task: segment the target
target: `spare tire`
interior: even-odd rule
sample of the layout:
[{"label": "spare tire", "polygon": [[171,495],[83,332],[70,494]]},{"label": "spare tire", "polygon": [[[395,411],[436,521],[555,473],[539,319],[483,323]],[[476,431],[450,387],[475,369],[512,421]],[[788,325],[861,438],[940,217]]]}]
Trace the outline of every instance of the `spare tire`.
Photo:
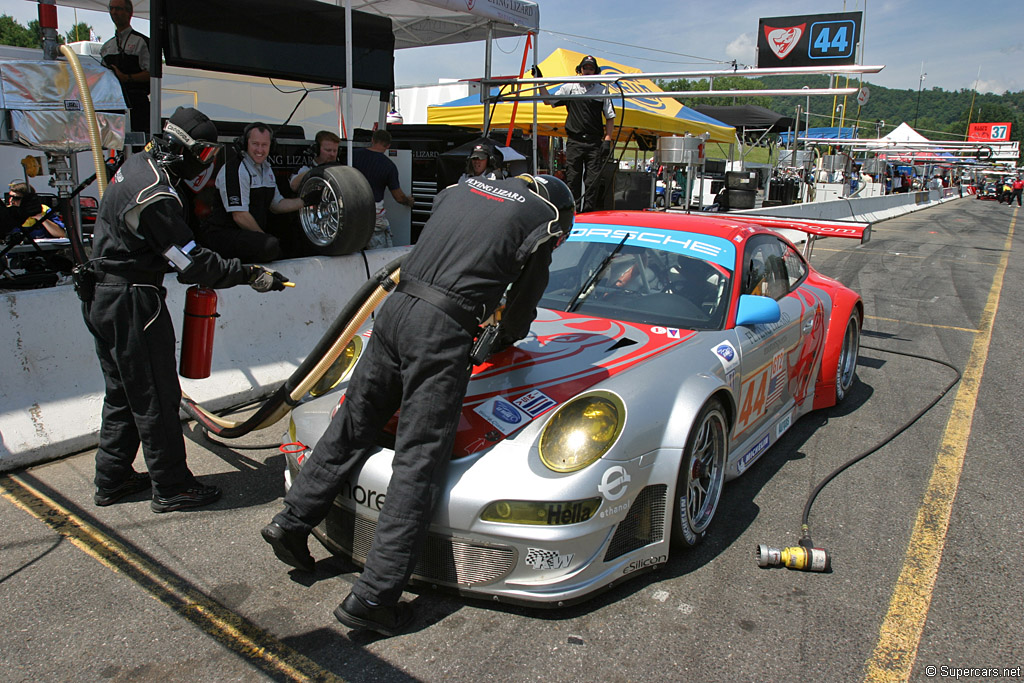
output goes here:
[{"label": "spare tire", "polygon": [[299,219],[302,234],[316,254],[327,255],[346,255],[360,250],[366,245],[373,233],[376,211],[371,187],[363,174],[352,167],[336,165],[316,168],[308,173],[301,186],[299,194],[305,205],[300,211]]}]

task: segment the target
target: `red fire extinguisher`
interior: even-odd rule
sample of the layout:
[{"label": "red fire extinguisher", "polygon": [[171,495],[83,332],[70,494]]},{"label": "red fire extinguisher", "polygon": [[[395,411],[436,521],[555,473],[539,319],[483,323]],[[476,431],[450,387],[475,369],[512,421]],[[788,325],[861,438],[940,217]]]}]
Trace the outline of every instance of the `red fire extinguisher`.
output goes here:
[{"label": "red fire extinguisher", "polygon": [[184,312],[184,317],[179,374],[183,377],[191,379],[201,379],[209,377],[211,373],[215,320],[218,316],[217,310],[217,295],[213,289],[191,286],[187,291]]}]

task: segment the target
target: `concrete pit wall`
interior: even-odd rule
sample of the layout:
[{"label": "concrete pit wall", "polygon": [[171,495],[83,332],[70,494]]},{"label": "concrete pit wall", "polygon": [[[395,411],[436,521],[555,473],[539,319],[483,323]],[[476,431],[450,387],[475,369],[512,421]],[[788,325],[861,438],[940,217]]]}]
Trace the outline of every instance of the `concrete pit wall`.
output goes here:
[{"label": "concrete pit wall", "polygon": [[[0,365],[0,471],[47,461],[97,445],[104,386],[92,339],[83,322],[80,304],[70,284],[51,288],[0,294],[0,309],[7,322],[0,327],[0,347],[9,350]],[[218,291],[218,311],[211,378],[200,380],[181,379],[183,391],[209,409],[218,410],[269,393],[293,372],[356,290],[375,272],[409,248],[372,250],[344,257],[316,257],[275,262],[272,266],[296,283],[296,287],[260,295],[245,285]],[[175,326],[179,349],[186,287],[167,275],[167,306]],[[280,423],[273,435],[279,437]]]}]

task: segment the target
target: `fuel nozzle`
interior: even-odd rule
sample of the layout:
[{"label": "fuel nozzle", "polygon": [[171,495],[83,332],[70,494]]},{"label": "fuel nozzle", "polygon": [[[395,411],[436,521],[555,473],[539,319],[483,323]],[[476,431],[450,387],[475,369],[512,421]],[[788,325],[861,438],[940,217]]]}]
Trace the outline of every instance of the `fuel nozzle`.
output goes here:
[{"label": "fuel nozzle", "polygon": [[755,557],[759,567],[771,567],[784,566],[790,569],[817,572],[831,572],[831,559],[829,554],[825,549],[800,546],[787,547],[782,549],[769,547],[764,544],[758,544],[755,553]]}]

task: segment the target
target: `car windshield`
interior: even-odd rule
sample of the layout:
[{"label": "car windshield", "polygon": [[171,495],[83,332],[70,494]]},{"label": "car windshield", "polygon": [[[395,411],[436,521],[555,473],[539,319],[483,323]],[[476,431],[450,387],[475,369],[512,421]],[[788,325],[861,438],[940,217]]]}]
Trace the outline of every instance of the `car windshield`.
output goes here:
[{"label": "car windshield", "polygon": [[553,252],[548,285],[539,305],[543,307],[630,322],[696,330],[721,329],[728,306],[730,272],[721,265],[692,255],[638,245],[633,239],[603,242],[575,241],[571,239]]}]

